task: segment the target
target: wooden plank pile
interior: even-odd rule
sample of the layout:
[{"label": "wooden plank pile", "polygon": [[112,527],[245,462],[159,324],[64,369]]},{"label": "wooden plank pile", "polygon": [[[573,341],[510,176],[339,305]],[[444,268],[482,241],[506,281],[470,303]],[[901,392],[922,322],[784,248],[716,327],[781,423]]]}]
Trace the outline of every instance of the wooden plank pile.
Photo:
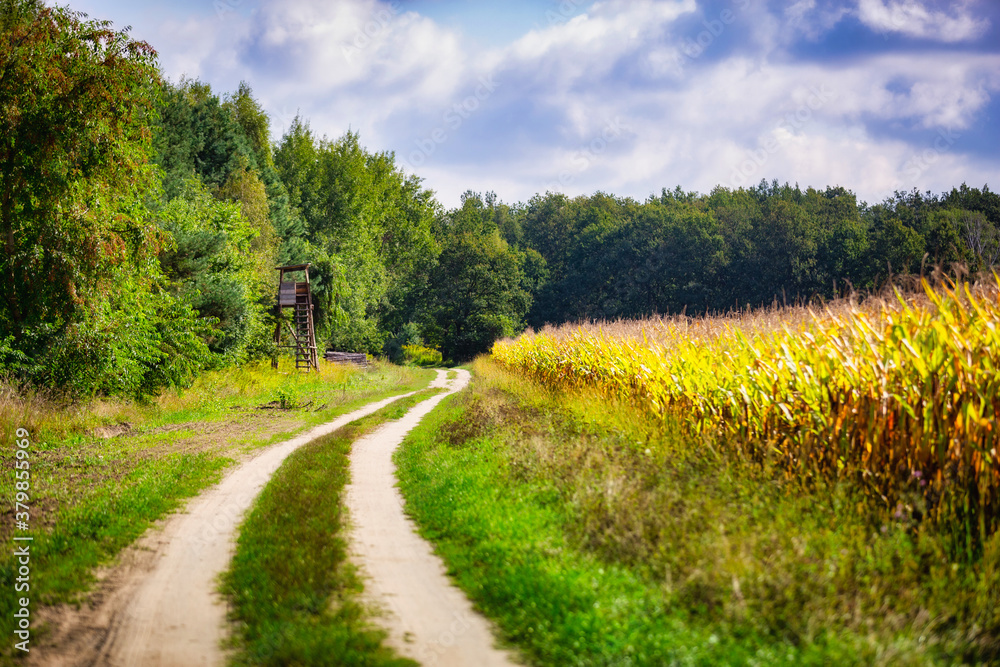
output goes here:
[{"label": "wooden plank pile", "polygon": [[368,356],[364,353],[356,353],[340,352],[331,350],[327,350],[325,354],[325,359],[330,362],[339,363],[352,363],[361,367],[368,367]]}]

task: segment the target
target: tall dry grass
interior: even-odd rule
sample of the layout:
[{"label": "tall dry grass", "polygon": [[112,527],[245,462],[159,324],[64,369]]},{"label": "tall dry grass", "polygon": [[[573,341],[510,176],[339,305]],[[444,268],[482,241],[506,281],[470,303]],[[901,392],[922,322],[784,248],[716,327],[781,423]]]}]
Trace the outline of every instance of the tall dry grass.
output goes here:
[{"label": "tall dry grass", "polygon": [[122,422],[132,422],[138,420],[143,408],[131,401],[112,399],[98,399],[82,402],[71,402],[58,395],[44,390],[20,388],[10,383],[0,382],[0,436],[3,442],[12,442],[17,429],[24,428],[32,434],[33,441],[37,442],[40,435],[49,440],[59,440],[72,433],[84,431],[101,425]]},{"label": "tall dry grass", "polygon": [[[170,415],[184,415],[185,411],[211,412],[230,402],[281,392],[303,394],[344,386],[359,374],[356,368],[325,363],[320,374],[297,372],[291,359],[282,358],[278,372],[273,372],[268,362],[254,363],[205,372],[186,388],[165,390],[144,403],[116,397],[97,397],[87,400],[72,400],[57,391],[24,387],[0,380],[0,435],[4,442],[11,442],[17,429],[24,428],[31,432],[34,443],[42,440],[57,442],[75,433],[87,432],[97,427],[125,422],[139,424],[156,421]],[[402,381],[398,370],[387,365],[382,372],[393,375],[393,381]]]}]

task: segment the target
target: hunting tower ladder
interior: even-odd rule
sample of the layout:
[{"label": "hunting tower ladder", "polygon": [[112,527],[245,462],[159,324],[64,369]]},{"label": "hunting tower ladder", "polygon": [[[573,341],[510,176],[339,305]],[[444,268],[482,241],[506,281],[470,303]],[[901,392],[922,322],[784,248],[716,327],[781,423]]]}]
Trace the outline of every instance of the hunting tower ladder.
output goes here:
[{"label": "hunting tower ladder", "polygon": [[[296,369],[314,370],[319,372],[317,350],[313,317],[313,310],[308,270],[310,263],[299,265],[276,267],[279,272],[279,283],[277,317],[277,323],[274,338],[276,351],[272,364],[273,368],[277,368],[277,351],[283,348],[295,350]],[[304,272],[304,281],[285,280],[285,273]],[[288,343],[282,344],[282,334],[285,326],[291,336]],[[292,310],[291,322],[285,321],[285,311]]]}]

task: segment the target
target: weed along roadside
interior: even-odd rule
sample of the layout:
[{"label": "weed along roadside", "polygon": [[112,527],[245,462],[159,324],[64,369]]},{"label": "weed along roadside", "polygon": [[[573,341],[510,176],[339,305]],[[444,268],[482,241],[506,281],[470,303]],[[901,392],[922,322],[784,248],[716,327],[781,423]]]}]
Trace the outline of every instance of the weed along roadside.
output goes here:
[{"label": "weed along roadside", "polygon": [[[30,608],[31,628],[29,664],[50,664],[59,654],[81,660],[104,645],[130,599],[129,586],[149,571],[168,531],[163,527],[182,514],[160,522],[185,501],[221,480],[227,470],[268,450],[264,448],[363,405],[425,387],[433,372],[378,364],[366,371],[328,366],[322,374],[298,375],[283,366],[279,374],[263,367],[250,366],[203,374],[188,390],[164,393],[145,404],[107,400],[75,405],[50,402],[40,396],[5,394],[0,401],[0,422],[5,438],[21,428],[28,432],[31,445],[31,573]],[[9,552],[0,561],[0,580],[13,592],[19,564]],[[2,597],[4,631],[12,638],[16,598],[6,595]],[[4,468],[14,469],[14,452],[3,451]],[[12,646],[5,646],[0,663],[13,663]],[[3,539],[11,544],[14,526],[4,522]],[[212,517],[218,522],[235,521],[238,517],[230,513]],[[13,491],[10,475],[4,477],[4,488]],[[274,407],[284,395],[285,409]]]},{"label": "weed along roadside", "polygon": [[846,484],[805,487],[784,474],[783,461],[753,461],[723,438],[688,430],[683,413],[654,414],[643,404],[614,399],[596,388],[548,385],[484,357],[475,362],[471,390],[450,398],[410,434],[395,456],[405,507],[474,604],[497,625],[505,641],[521,649],[530,665],[783,664],[864,665],[995,664],[1000,654],[1000,549],[994,537],[976,563],[954,559],[948,534],[898,521],[889,523],[864,511],[863,493]]}]

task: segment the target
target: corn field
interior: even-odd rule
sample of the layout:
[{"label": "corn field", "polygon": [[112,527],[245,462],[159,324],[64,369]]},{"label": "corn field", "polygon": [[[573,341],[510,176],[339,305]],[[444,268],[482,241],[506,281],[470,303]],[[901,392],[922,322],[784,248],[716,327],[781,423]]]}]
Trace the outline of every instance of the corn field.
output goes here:
[{"label": "corn field", "polygon": [[856,481],[885,517],[914,525],[928,521],[949,531],[955,553],[973,559],[1000,524],[1000,475],[996,431],[1000,394],[997,370],[1000,354],[1000,279],[984,287],[922,284],[923,293],[859,306],[853,303],[818,313],[801,309],[772,317],[772,327],[733,318],[663,321],[547,330],[494,344],[492,355],[500,363],[559,387],[591,386],[614,398],[638,401],[659,414],[674,413],[695,431],[717,433],[752,460],[776,462],[785,475],[815,488],[819,482]]}]

